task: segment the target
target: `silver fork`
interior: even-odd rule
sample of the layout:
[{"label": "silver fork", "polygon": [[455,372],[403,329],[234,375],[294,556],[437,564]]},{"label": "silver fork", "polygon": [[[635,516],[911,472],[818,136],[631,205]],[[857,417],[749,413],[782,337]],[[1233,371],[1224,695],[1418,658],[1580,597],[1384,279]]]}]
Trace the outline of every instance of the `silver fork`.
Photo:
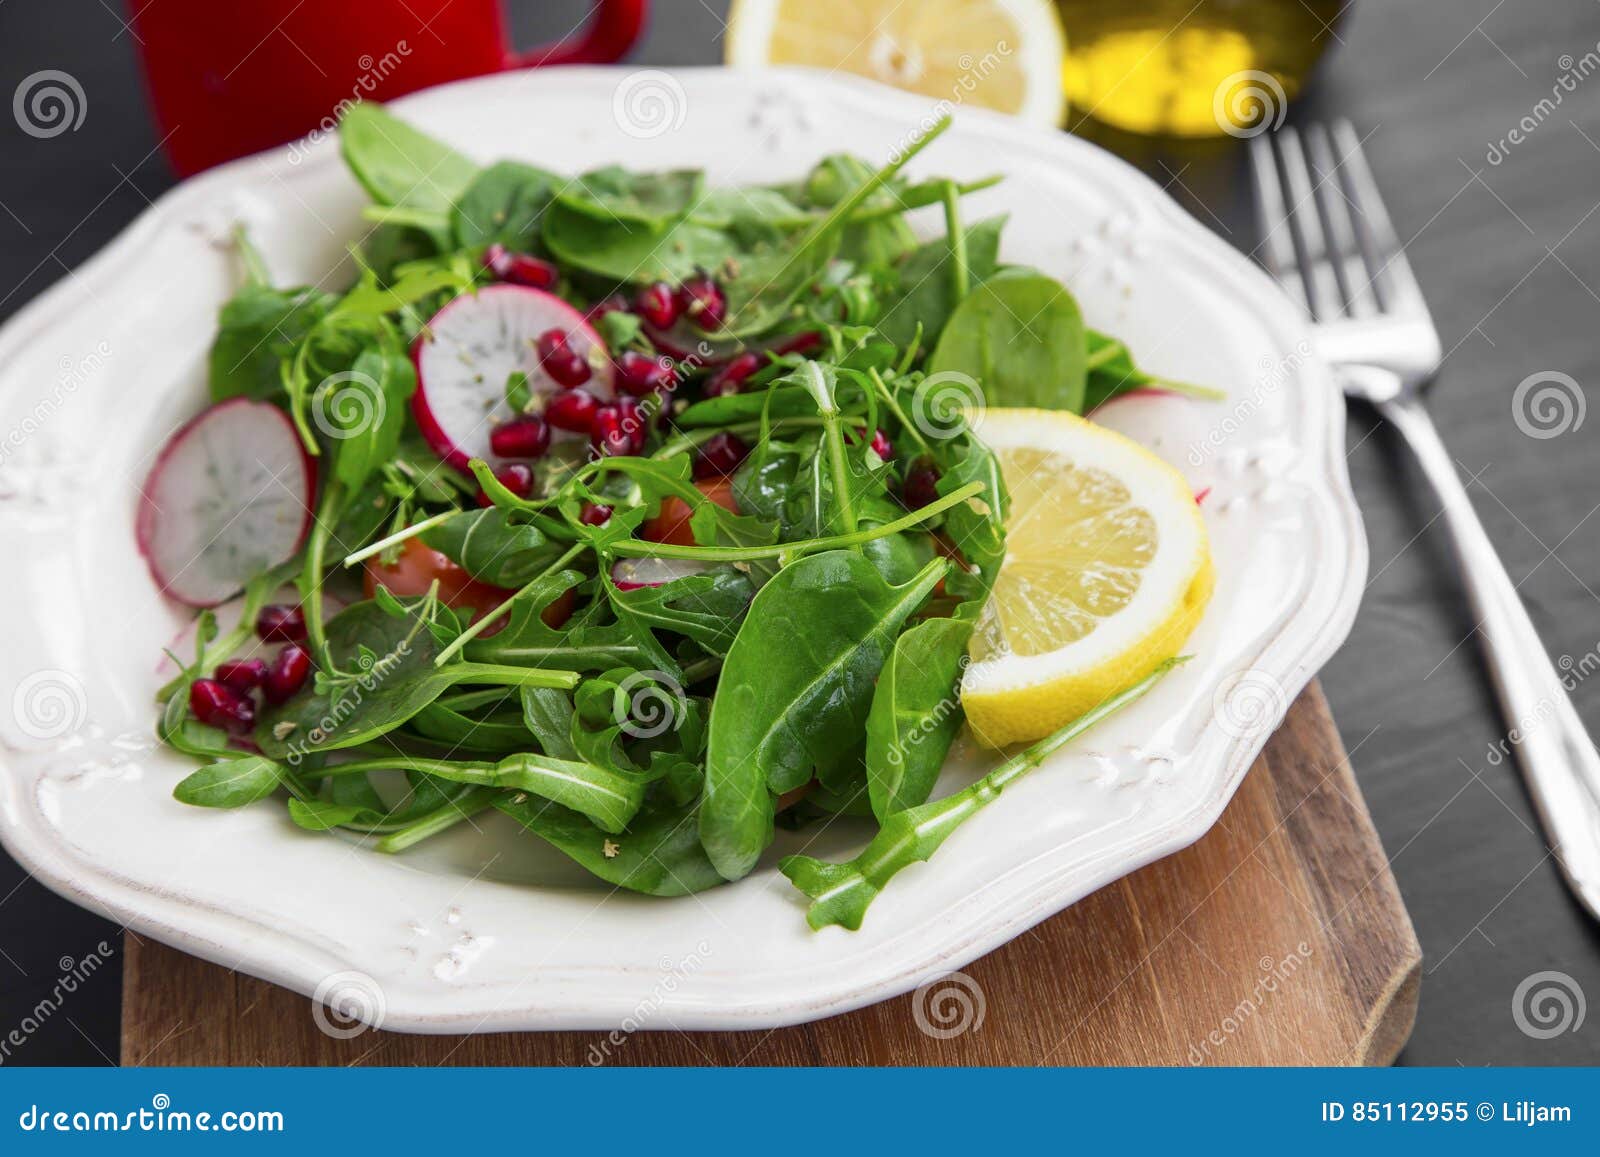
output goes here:
[{"label": "silver fork", "polygon": [[1551,844],[1571,888],[1591,914],[1600,920],[1600,757],[1474,509],[1453,463],[1422,403],[1421,390],[1440,368],[1441,344],[1418,285],[1391,224],[1353,127],[1341,119],[1328,128],[1314,123],[1299,133],[1291,126],[1250,141],[1265,266],[1312,317],[1316,350],[1335,367],[1347,397],[1369,402],[1405,439],[1439,498],[1468,596],[1478,619],[1477,630],[1515,753]]}]

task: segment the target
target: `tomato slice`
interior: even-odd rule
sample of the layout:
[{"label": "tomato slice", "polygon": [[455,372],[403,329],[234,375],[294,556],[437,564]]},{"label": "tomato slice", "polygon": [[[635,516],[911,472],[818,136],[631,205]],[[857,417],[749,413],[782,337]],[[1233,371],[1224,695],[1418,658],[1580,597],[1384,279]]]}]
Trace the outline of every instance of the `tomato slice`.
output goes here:
[{"label": "tomato slice", "polygon": [[[648,541],[687,546],[696,545],[690,527],[690,519],[693,512],[689,504],[680,498],[670,496],[662,500],[659,513],[641,526],[639,537]],[[693,482],[694,486],[708,499],[730,512],[738,513],[731,479],[726,477]]]},{"label": "tomato slice", "polygon": [[[516,592],[474,579],[467,571],[444,554],[429,547],[418,536],[405,540],[393,564],[383,564],[377,556],[365,564],[363,589],[369,599],[380,585],[397,597],[413,597],[426,594],[434,581],[438,580],[440,601],[451,608],[471,610],[474,618],[498,606]],[[545,608],[540,617],[552,628],[560,627],[571,615],[575,598],[574,590],[569,589]]]}]

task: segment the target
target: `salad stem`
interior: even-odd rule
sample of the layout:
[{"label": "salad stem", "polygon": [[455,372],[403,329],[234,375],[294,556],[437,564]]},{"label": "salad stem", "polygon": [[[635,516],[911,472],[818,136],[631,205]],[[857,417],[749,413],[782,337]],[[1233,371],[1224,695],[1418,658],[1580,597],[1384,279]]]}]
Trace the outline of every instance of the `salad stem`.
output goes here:
[{"label": "salad stem", "polygon": [[346,556],[341,565],[347,568],[368,559],[423,533],[455,516],[459,512],[450,510],[426,518]]},{"label": "salad stem", "polygon": [[609,544],[607,549],[615,555],[631,557],[654,557],[717,562],[751,561],[854,547],[871,540],[891,535],[920,525],[941,513],[982,493],[987,487],[982,480],[974,480],[917,510],[894,521],[848,533],[768,546],[734,547],[690,546],[626,539]]},{"label": "salad stem", "polygon": [[958,304],[966,297],[969,289],[969,273],[966,240],[960,218],[958,189],[954,182],[945,181],[943,185],[943,203],[947,235],[951,251],[951,280],[954,302]]}]

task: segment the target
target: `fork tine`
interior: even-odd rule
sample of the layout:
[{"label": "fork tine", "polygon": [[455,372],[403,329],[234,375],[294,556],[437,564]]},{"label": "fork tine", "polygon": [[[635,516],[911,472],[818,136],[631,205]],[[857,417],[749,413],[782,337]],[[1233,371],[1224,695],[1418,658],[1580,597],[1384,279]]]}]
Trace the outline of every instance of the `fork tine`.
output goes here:
[{"label": "fork tine", "polygon": [[1371,316],[1380,309],[1350,215],[1350,206],[1336,171],[1328,130],[1320,123],[1306,126],[1304,131],[1305,145],[1330,247],[1333,267],[1350,314],[1355,317]]},{"label": "fork tine", "polygon": [[1268,137],[1264,134],[1250,138],[1249,153],[1262,232],[1259,250],[1268,270],[1301,306],[1309,311],[1304,288],[1298,273],[1298,263],[1293,244],[1287,205]]},{"label": "fork tine", "polygon": [[1303,262],[1302,272],[1313,319],[1321,321],[1331,320],[1343,314],[1343,300],[1328,252],[1311,180],[1298,133],[1293,126],[1286,126],[1273,134],[1283,168],[1284,181],[1290,201],[1290,220]]},{"label": "fork tine", "polygon": [[1332,123],[1333,140],[1337,152],[1338,168],[1357,216],[1365,229],[1372,251],[1365,254],[1371,278],[1386,309],[1393,310],[1400,304],[1424,308],[1421,290],[1393,227],[1355,129],[1349,120],[1341,118]]}]

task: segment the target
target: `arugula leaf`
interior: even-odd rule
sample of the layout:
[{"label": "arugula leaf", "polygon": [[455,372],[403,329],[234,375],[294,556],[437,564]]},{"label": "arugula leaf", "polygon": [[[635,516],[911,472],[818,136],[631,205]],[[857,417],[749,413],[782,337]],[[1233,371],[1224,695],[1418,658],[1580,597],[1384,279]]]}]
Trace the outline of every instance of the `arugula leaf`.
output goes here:
[{"label": "arugula leaf", "polygon": [[892,588],[862,555],[840,549],[809,556],[781,570],[757,595],[728,655],[711,712],[706,779],[699,820],[702,844],[721,874],[732,880],[747,874],[772,838],[773,794],[795,789],[809,780],[817,768],[834,764],[857,745],[870,706],[873,684],[902,624],[922,603],[948,569],[944,560],[933,560],[911,583]]},{"label": "arugula leaf", "polygon": [[613,601],[630,615],[654,629],[668,630],[692,639],[713,654],[726,654],[736,637],[740,623],[755,593],[755,584],[749,575],[729,566],[719,566],[700,574],[683,577],[658,586],[622,591],[608,582],[607,589]]},{"label": "arugula leaf", "polygon": [[441,645],[422,619],[422,608],[401,618],[389,613],[378,600],[353,604],[327,623],[327,654],[332,669],[321,670],[310,686],[285,703],[265,710],[258,721],[254,737],[263,754],[295,764],[314,754],[353,746],[374,738],[407,721],[451,687],[463,682],[571,686],[578,678],[569,670],[505,667],[465,661],[435,666]]},{"label": "arugula leaf", "polygon": [[278,289],[248,282],[223,306],[219,319],[219,328],[208,355],[208,378],[212,402],[239,396],[260,400],[277,400],[284,390],[280,364],[291,357],[335,304],[337,299],[314,288]]},{"label": "arugula leaf", "polygon": [[497,586],[509,588],[521,587],[548,569],[567,548],[568,544],[553,540],[536,526],[517,520],[512,512],[493,506],[457,513],[420,534],[422,541],[460,565],[475,579]]}]

